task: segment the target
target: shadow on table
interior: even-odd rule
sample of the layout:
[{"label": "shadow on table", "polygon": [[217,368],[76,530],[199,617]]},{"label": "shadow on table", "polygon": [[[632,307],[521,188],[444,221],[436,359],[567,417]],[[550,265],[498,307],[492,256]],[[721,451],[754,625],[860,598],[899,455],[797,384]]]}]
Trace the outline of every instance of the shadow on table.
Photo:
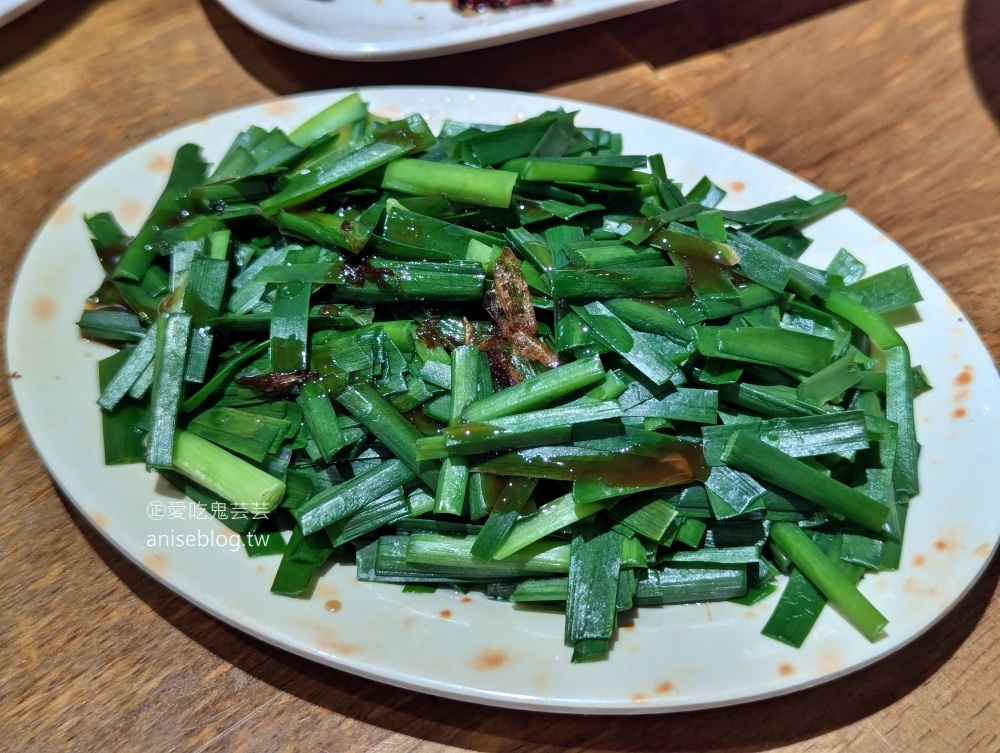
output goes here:
[{"label": "shadow on table", "polygon": [[340,715],[423,740],[489,753],[572,748],[639,753],[647,751],[759,751],[812,738],[851,724],[889,706],[927,681],[957,650],[979,622],[1000,580],[1000,559],[996,559],[962,602],[923,637],[869,668],[815,688],[770,700],[716,710],[631,717],[617,724],[606,717],[540,713],[499,709],[437,698],[376,683],[305,660],[243,634],[198,611],[185,608],[187,603],[137,569],[110,545],[66,502],[69,514],[98,555],[131,590],[166,621],[222,659],[271,686]]},{"label": "shadow on table", "polygon": [[6,25],[0,28],[0,72],[27,54],[56,36],[89,10],[96,0],[75,0],[71,2],[55,2],[43,3]]},{"label": "shadow on table", "polygon": [[964,31],[966,46],[966,56],[978,93],[998,126],[1000,126],[1000,6],[993,0],[967,0],[964,15]]},{"label": "shadow on table", "polygon": [[566,31],[490,48],[415,61],[395,62],[356,62],[325,59],[288,49],[257,35],[237,21],[214,0],[201,0],[205,13],[226,46],[247,71],[279,95],[331,88],[382,85],[459,85],[537,91],[645,61],[655,67],[740,42],[848,4],[854,0],[681,0],[663,7]]}]

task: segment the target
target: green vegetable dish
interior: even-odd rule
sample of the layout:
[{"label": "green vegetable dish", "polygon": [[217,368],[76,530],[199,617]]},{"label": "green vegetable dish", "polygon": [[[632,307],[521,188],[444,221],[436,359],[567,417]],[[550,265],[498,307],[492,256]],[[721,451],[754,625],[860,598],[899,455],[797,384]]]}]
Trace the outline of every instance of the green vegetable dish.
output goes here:
[{"label": "green vegetable dish", "polygon": [[798,261],[810,242],[798,227],[841,206],[842,195],[791,198],[741,211],[718,208],[726,193],[706,178],[685,191],[665,174],[663,157],[624,155],[618,134],[574,125],[574,114],[555,110],[506,127],[447,121],[436,136],[419,115],[388,122],[352,94],[290,132],[249,127],[212,171],[193,144],[179,149],[166,188],[135,237],[128,237],[108,212],[86,217],[106,278],[81,316],[82,333],[121,348],[99,364],[106,463],[145,463],[243,537],[248,556],[281,555],[271,592],[288,597],[306,596],[324,563],[357,566],[357,579],[418,590],[478,588],[494,600],[565,605],[565,638],[578,662],[607,656],[620,611],[718,599],[751,605],[771,595],[780,572],[790,576],[763,633],[800,646],[828,600],[866,638],[876,640],[888,622],[855,586],[866,571],[898,569],[908,502],[918,490],[913,398],[929,385],[884,314],[921,300],[908,267],[864,277],[864,264],[842,249],[825,270]]}]

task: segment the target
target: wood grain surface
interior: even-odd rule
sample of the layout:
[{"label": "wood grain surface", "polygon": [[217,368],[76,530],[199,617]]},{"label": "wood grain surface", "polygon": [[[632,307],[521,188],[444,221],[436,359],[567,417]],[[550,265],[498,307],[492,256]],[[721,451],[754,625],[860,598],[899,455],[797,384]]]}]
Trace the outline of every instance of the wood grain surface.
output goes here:
[{"label": "wood grain surface", "polygon": [[[36,228],[69,189],[113,156],[175,125],[227,108],[272,96],[314,89],[379,84],[460,84],[551,92],[663,118],[749,149],[833,191],[847,192],[854,207],[893,236],[940,280],[978,328],[994,357],[1000,356],[1000,131],[1000,6],[990,0],[683,0],[653,11],[499,48],[416,62],[365,64],[324,60],[285,50],[245,30],[212,0],[50,0],[0,31],[0,260],[5,311],[18,261]],[[301,660],[221,625],[159,586],[117,554],[61,497],[26,438],[4,378],[0,401],[0,624],[0,748],[21,751],[81,750],[499,751],[1000,751],[1000,564],[996,561],[960,605],[925,636],[887,660],[847,678],[787,697],[723,710],[645,717],[574,717],[499,710],[439,699],[370,682]]]}]

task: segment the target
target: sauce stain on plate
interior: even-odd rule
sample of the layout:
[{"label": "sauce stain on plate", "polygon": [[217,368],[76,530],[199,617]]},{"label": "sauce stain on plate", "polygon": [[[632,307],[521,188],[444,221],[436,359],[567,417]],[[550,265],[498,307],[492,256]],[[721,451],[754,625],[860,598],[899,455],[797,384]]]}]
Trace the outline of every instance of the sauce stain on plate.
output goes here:
[{"label": "sauce stain on plate", "polygon": [[264,106],[265,113],[272,116],[286,116],[295,113],[298,108],[297,103],[287,100],[279,100]]},{"label": "sauce stain on plate", "polygon": [[509,663],[510,659],[508,652],[504,650],[496,649],[483,649],[472,658],[471,665],[474,669],[481,671],[490,671],[498,669]]},{"label": "sauce stain on plate", "polygon": [[919,587],[916,580],[912,578],[908,578],[904,583],[901,590],[905,593],[912,593],[933,598],[937,596],[939,591],[934,587]]},{"label": "sauce stain on plate", "polygon": [[31,306],[31,312],[36,319],[41,322],[50,322],[54,317],[58,309],[55,300],[47,296],[42,296],[33,300]]},{"label": "sauce stain on plate", "polygon": [[126,199],[119,203],[116,212],[118,219],[125,224],[129,224],[137,222],[143,218],[145,213],[145,207],[141,202],[131,199]]},{"label": "sauce stain on plate", "polygon": [[143,556],[142,561],[149,569],[156,573],[161,574],[168,568],[169,561],[165,555],[158,553],[151,553]]},{"label": "sauce stain on plate", "polygon": [[966,364],[954,380],[955,389],[953,395],[953,400],[956,405],[952,413],[952,418],[959,421],[968,415],[968,410],[961,404],[967,401],[970,395],[969,386],[973,383],[974,379],[973,366]]},{"label": "sauce stain on plate", "polygon": [[359,653],[363,650],[361,646],[339,639],[336,632],[330,628],[325,626],[317,626],[313,628],[317,635],[317,645],[322,650],[334,654],[344,656],[353,655]]},{"label": "sauce stain on plate", "polygon": [[147,161],[146,166],[149,171],[155,173],[164,173],[169,172],[172,166],[172,159],[164,153],[158,153],[154,155]]},{"label": "sauce stain on plate", "polygon": [[51,223],[56,226],[62,226],[71,220],[76,218],[79,212],[76,206],[70,202],[66,202],[59,207],[53,214],[51,219]]},{"label": "sauce stain on plate", "polygon": [[339,596],[340,592],[336,585],[324,581],[320,581],[316,588],[315,593],[316,596],[322,599],[330,599]]},{"label": "sauce stain on plate", "polygon": [[837,671],[843,666],[843,662],[838,654],[832,651],[827,651],[822,654],[819,661],[819,667],[821,672],[826,673],[832,673]]}]

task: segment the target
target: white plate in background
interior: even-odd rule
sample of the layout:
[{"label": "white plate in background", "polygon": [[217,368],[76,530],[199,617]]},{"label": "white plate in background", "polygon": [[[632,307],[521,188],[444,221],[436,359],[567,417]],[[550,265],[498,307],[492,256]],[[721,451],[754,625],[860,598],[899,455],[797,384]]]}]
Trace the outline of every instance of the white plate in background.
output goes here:
[{"label": "white plate in background", "polygon": [[[227,530],[215,520],[195,520],[177,495],[139,465],[104,467],[97,397],[96,361],[112,351],[80,338],[76,325],[83,301],[103,280],[81,215],[110,208],[133,233],[161,191],[174,151],[185,142],[201,143],[209,160],[218,160],[237,133],[252,124],[290,128],[343,95],[341,91],[296,96],[241,108],[168,132],[112,161],[77,187],[45,222],[24,259],[12,297],[8,327],[8,362],[15,396],[28,432],[49,469],[70,500],[114,546],[155,579],[218,619],[284,649],[351,673],[442,696],[508,707],[587,713],[635,713],[697,709],[771,697],[834,679],[877,661],[921,635],[959,601],[985,569],[1000,534],[1000,510],[991,473],[1000,439],[1000,378],[972,326],[936,282],[898,246],[852,210],[841,209],[807,229],[815,241],[803,260],[821,267],[844,245],[875,271],[908,262],[926,300],[916,306],[920,320],[902,328],[916,364],[922,364],[934,389],[916,400],[922,493],[910,504],[902,569],[865,577],[860,588],[890,620],[886,637],[872,644],[827,608],[803,647],[797,650],[758,634],[778,598],[774,595],[752,608],[726,603],[639,609],[633,625],[619,631],[608,661],[570,665],[572,649],[563,645],[563,616],[524,610],[444,588],[433,594],[403,594],[398,586],[355,582],[353,567],[334,566],[322,576],[311,599],[289,599],[268,593],[278,557],[252,559],[228,549]],[[560,106],[579,111],[578,123],[621,131],[627,153],[664,153],[670,176],[690,187],[703,174],[730,191],[727,206],[739,208],[794,195],[813,197],[818,189],[768,162],[706,136],[623,111],[531,94],[470,89],[380,88],[361,90],[374,112],[393,117],[420,111],[436,129],[445,117],[474,122],[510,122]],[[190,538],[193,546],[161,546],[156,537]]]},{"label": "white plate in background", "polygon": [[[417,59],[461,52],[505,43],[584,25],[666,4],[674,0],[555,0],[550,4],[517,6],[508,10],[477,13],[456,11],[451,0],[218,0],[228,11],[245,25],[275,42],[307,53],[338,59],[379,61]],[[579,54],[579,50],[567,48],[566,55]]]},{"label": "white plate in background", "polygon": [[14,20],[42,2],[42,0],[0,0],[0,27]]}]

